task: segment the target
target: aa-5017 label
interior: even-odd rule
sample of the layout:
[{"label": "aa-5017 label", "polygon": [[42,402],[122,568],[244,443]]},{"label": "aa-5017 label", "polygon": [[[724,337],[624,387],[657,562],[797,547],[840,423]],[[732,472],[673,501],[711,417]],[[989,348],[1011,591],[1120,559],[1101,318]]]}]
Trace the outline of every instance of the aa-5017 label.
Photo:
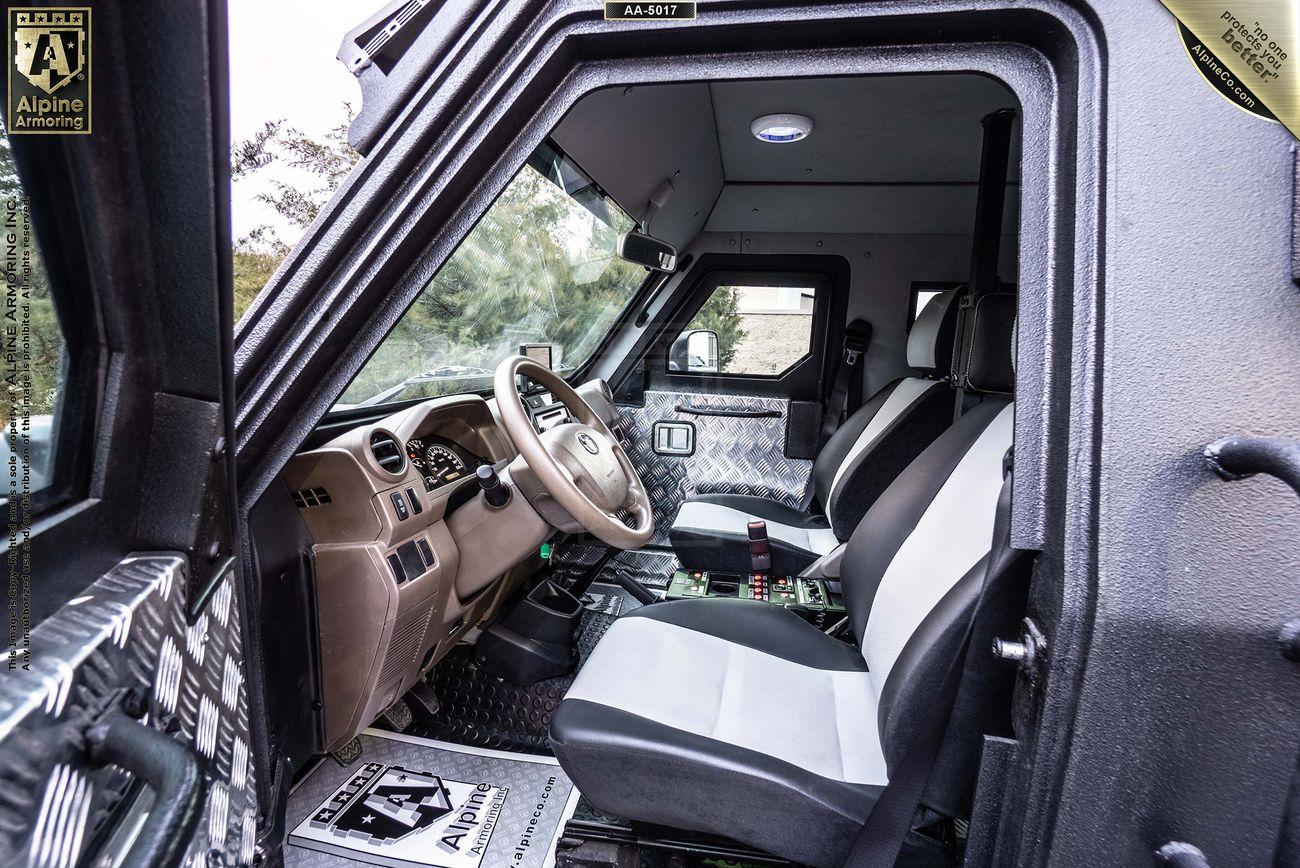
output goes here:
[{"label": "aa-5017 label", "polygon": [[690,20],[696,18],[696,2],[660,3],[611,2],[604,2],[604,16],[606,20]]}]

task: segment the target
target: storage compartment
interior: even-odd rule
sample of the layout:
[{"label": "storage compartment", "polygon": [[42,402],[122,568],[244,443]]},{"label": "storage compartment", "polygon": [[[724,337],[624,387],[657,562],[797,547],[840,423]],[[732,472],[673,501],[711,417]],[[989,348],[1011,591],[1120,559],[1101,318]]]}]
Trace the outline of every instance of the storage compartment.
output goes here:
[{"label": "storage compartment", "polygon": [[570,616],[580,611],[581,603],[577,598],[551,581],[547,580],[537,586],[527,595],[526,600],[537,605],[550,612],[564,616]]},{"label": "storage compartment", "polygon": [[575,667],[578,661],[575,639],[582,612],[582,604],[577,598],[548,579],[537,585],[479,638],[477,648],[479,664],[486,671],[517,684],[525,685],[567,673]]},{"label": "storage compartment", "polygon": [[708,589],[709,596],[716,597],[736,597],[740,596],[740,583],[735,581],[721,580],[714,579],[709,582]]}]

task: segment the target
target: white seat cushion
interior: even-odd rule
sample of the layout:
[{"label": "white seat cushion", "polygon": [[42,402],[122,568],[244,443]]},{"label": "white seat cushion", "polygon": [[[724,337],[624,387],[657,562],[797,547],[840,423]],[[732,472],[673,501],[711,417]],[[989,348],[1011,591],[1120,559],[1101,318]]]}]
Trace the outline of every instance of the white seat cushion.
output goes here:
[{"label": "white seat cushion", "polygon": [[650,618],[623,618],[612,625],[581,670],[565,698],[591,701],[655,721],[659,724],[772,756],[825,778],[850,783],[884,785],[888,777],[876,725],[876,696],[866,671],[825,670],[797,663],[705,633]]}]

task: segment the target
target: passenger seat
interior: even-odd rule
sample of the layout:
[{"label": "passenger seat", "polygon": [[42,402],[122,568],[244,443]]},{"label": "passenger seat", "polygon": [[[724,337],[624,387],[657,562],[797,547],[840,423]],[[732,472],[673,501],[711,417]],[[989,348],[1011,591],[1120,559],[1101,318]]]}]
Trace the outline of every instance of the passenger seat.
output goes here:
[{"label": "passenger seat", "polygon": [[702,494],[684,501],[669,531],[670,542],[684,568],[744,574],[750,570],[747,524],[760,519],[766,522],[774,575],[795,575],[848,539],[866,512],[897,476],[952,423],[955,397],[949,383],[960,302],[964,287],[943,292],[931,299],[914,323],[907,342],[907,360],[915,375],[891,382],[868,400],[836,430],[816,458],[813,468],[814,501],[820,511],[799,510],[767,498],[733,494]]},{"label": "passenger seat", "polygon": [[[579,790],[598,810],[633,821],[721,835],[808,866],[840,866],[890,782],[905,777],[914,732],[925,722],[938,685],[961,648],[982,591],[989,559],[996,556],[994,531],[1014,429],[1012,340],[1015,305],[1011,293],[988,293],[971,310],[963,367],[965,412],[918,457],[880,497],[847,543],[841,572],[849,631],[858,648],[831,637],[784,607],[753,600],[701,598],[654,603],[616,620],[595,646],[551,719],[549,732],[554,755]],[[988,708],[979,698],[1007,695],[1009,671],[978,652],[991,637],[985,634],[966,660],[965,689],[971,701],[953,713],[924,796],[925,806],[952,817],[967,817]],[[1015,620],[1012,606],[1002,620]]]}]

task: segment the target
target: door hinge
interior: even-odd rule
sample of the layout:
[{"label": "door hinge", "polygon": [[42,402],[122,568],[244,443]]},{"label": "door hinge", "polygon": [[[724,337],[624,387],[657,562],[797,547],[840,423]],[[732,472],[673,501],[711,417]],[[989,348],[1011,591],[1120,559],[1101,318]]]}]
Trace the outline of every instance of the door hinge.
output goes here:
[{"label": "door hinge", "polygon": [[1031,618],[1025,617],[1021,623],[1021,633],[1019,641],[994,639],[992,649],[994,656],[1000,659],[1016,662],[1021,672],[1032,686],[1038,683],[1045,667],[1047,646],[1046,638]]}]

